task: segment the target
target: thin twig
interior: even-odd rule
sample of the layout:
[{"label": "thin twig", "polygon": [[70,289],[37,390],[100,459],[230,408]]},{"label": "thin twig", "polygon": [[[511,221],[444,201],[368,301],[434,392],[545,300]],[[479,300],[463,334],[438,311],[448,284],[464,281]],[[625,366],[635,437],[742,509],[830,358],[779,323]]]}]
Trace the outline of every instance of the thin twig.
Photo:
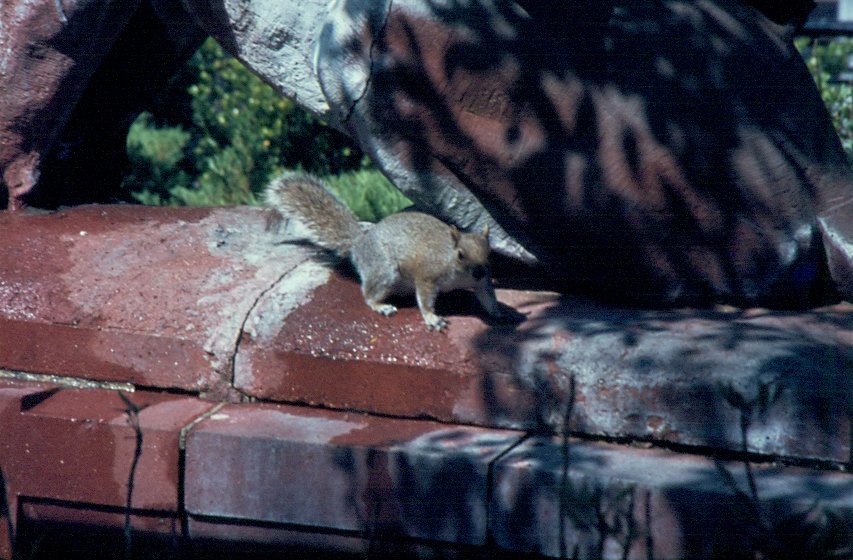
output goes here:
[{"label": "thin twig", "polygon": [[143,435],[139,418],[140,407],[133,403],[124,392],[119,391],[118,394],[126,406],[125,412],[128,424],[135,431],[135,449],[128,477],[124,525],[125,547],[125,556],[126,560],[131,560],[133,548],[132,537],[131,522],[130,518],[132,509],[132,500],[136,470],[142,453]]}]

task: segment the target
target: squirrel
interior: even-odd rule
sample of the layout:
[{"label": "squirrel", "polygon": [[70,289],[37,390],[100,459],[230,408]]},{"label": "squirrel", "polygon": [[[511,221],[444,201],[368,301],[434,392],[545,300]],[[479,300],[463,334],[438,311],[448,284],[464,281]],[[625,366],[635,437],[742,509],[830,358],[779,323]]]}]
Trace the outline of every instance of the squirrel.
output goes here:
[{"label": "squirrel", "polygon": [[489,315],[495,317],[506,317],[496,298],[490,275],[488,226],[480,233],[464,233],[428,214],[407,211],[389,215],[377,223],[363,228],[354,213],[334,196],[319,178],[308,174],[289,172],[272,179],[265,190],[264,202],[285,220],[296,225],[296,230],[306,241],[351,261],[361,281],[361,288],[366,304],[376,312],[388,316],[395,314],[398,308],[385,301],[389,296],[414,294],[423,319],[430,330],[442,331],[447,325],[447,321],[435,313],[434,306],[439,293],[462,288],[474,289],[477,299]]}]

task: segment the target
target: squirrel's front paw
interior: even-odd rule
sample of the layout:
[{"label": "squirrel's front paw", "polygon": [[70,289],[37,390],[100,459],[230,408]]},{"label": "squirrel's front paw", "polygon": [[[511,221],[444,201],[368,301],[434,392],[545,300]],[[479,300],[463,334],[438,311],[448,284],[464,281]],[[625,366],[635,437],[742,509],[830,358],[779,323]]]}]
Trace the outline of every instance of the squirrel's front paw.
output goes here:
[{"label": "squirrel's front paw", "polygon": [[447,320],[435,314],[431,313],[429,314],[424,314],[423,317],[425,322],[427,326],[430,330],[441,331],[445,328],[448,324]]}]

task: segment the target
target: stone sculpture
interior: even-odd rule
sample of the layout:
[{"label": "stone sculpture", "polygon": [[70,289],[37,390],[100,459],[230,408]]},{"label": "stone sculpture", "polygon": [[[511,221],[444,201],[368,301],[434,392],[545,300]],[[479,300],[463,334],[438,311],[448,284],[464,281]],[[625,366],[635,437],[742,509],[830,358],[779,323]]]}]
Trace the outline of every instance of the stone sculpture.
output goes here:
[{"label": "stone sculpture", "polygon": [[[13,2],[0,7],[0,168],[13,203],[108,201],[117,187],[115,174],[93,172],[118,145],[129,121],[163,80],[197,46],[203,29],[277,89],[357,140],[389,178],[422,207],[466,229],[489,226],[496,251],[546,270],[554,287],[621,301],[653,305],[728,302],[740,305],[807,306],[853,297],[853,176],[821,99],[791,40],[794,25],[809,11],[812,2],[774,3],[725,0],[647,2],[582,0],[551,3],[492,1],[461,2],[432,0],[262,2],[258,0],[184,1],[185,12],[166,2]],[[133,54],[158,44],[159,63]],[[106,95],[119,103],[106,118],[101,110]]]}]

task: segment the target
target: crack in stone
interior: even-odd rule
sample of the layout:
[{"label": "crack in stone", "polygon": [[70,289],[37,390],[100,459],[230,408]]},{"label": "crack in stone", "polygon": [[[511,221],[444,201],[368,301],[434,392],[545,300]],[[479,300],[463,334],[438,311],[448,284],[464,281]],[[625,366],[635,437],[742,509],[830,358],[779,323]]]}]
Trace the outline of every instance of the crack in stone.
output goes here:
[{"label": "crack in stone", "polygon": [[357,105],[366,97],[372,81],[374,70],[374,51],[378,42],[383,38],[389,21],[391,12],[393,8],[393,0],[389,0],[385,16],[379,31],[372,41],[368,52],[369,66],[368,74],[361,92],[352,102],[342,123],[348,123],[355,111]]},{"label": "crack in stone", "polygon": [[186,440],[191,430],[198,424],[214,415],[229,403],[225,402],[220,402],[215,405],[205,412],[199,415],[182,427],[179,433],[179,451],[186,451]]},{"label": "crack in stone", "polygon": [[238,355],[243,336],[246,331],[246,325],[263,298],[271,291],[277,287],[296,267],[296,265],[283,273],[257,295],[240,324],[229,361],[230,380],[229,381],[230,388],[236,390],[242,394],[244,394],[236,388],[236,359]]}]

